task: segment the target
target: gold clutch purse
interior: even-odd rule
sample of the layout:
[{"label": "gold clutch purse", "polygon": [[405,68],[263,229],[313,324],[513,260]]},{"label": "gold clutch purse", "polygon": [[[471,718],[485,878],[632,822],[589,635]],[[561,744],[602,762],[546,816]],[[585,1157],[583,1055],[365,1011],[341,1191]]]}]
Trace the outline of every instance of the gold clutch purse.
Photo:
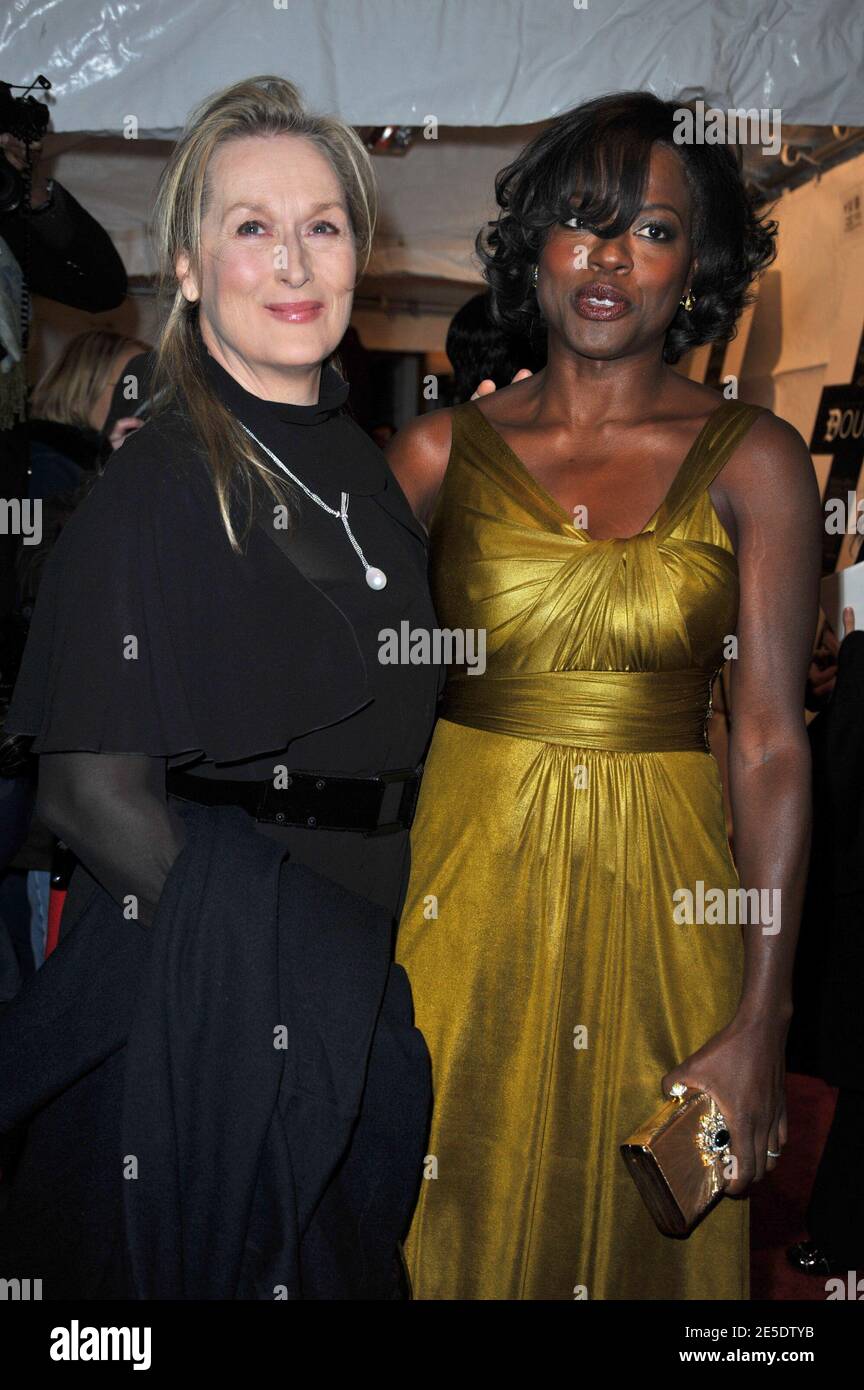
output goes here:
[{"label": "gold clutch purse", "polygon": [[709,1093],[688,1088],[680,1084],[672,1089],[672,1097],[620,1147],[621,1154],[656,1225],[665,1236],[685,1237],[720,1197],[729,1180],[724,1173],[724,1165],[730,1154],[730,1136],[726,1122]]}]

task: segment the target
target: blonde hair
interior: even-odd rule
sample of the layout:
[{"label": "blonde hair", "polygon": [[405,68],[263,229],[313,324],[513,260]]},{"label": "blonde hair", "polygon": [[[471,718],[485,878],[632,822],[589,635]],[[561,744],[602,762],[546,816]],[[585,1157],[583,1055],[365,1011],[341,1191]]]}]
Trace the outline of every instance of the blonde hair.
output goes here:
[{"label": "blonde hair", "polygon": [[149,345],[137,339],[105,330],[92,330],[80,334],[69,341],[55,360],[40,378],[32,390],[28,412],[31,418],[48,420],[84,428],[92,428],[92,411],[99,398],[112,382],[112,376],[121,355],[128,352],[143,353],[150,351]]},{"label": "blonde hair", "polygon": [[180,289],[175,266],[178,256],[185,253],[197,282],[201,284],[201,224],[206,206],[208,167],[216,149],[228,140],[259,135],[291,134],[303,137],[315,144],[329,161],[343,188],[356,248],[359,279],[368,264],[377,210],[377,197],[371,157],[353,129],[333,116],[311,114],[304,109],[298,89],[289,81],[273,76],[256,76],[213,93],[195,108],[162,174],[155,204],[161,292],[172,301],[160,338],[152,392],[164,390],[159,409],[182,397],[195,431],[204,448],[226,534],[234,551],[240,551],[230,512],[231,488],[239,473],[245,484],[250,519],[254,479],[261,478],[278,503],[291,499],[290,487],[266,465],[236,419],[210,388],[196,343],[198,304],[187,302]]}]

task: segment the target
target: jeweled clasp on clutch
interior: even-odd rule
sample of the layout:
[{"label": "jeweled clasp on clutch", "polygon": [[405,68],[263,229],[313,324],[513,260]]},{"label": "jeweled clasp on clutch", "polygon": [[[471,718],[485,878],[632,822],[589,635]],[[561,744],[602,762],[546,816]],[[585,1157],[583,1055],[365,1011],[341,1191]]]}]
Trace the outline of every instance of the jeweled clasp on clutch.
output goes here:
[{"label": "jeweled clasp on clutch", "polygon": [[706,1165],[715,1164],[729,1156],[731,1135],[724,1117],[718,1110],[713,1113],[701,1116],[696,1141],[701,1152],[703,1161]]}]

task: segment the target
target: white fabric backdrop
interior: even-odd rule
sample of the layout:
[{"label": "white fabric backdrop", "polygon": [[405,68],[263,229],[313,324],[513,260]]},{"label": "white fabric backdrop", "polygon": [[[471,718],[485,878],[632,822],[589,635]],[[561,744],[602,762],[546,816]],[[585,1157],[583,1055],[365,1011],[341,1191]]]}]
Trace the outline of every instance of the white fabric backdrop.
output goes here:
[{"label": "white fabric backdrop", "polygon": [[0,75],[7,82],[29,81],[41,71],[54,85],[54,129],[120,134],[125,116],[134,115],[141,135],[172,136],[198,98],[247,74],[276,71],[299,82],[311,106],[335,110],[352,124],[421,124],[429,114],[449,125],[513,125],[539,121],[597,94],[626,87],[652,90],[664,98],[698,97],[724,108],[774,108],[781,97],[783,120],[801,124],[864,124],[864,87],[861,82],[863,33],[860,0],[642,0],[145,0],[141,3],[107,4],[102,0],[20,0],[8,8],[2,31]]},{"label": "white fabric backdrop", "polygon": [[[699,96],[722,107],[773,109],[779,92],[783,122],[864,124],[864,12],[859,0],[603,0],[526,0],[144,0],[139,4],[107,5],[101,0],[21,0],[8,11],[1,37],[0,77],[24,82],[43,71],[52,82],[52,121],[63,149],[52,169],[111,233],[131,275],[151,274],[155,264],[146,231],[156,183],[172,138],[199,97],[246,74],[275,70],[298,80],[311,107],[334,110],[354,124],[420,123],[433,114],[440,123],[437,140],[419,136],[406,156],[375,159],[383,204],[371,273],[425,275],[465,281],[476,280],[472,236],[492,211],[493,175],[524,146],[538,122],[600,92],[631,87],[679,98]],[[138,139],[122,138],[128,117],[137,121]]]},{"label": "white fabric backdrop", "polygon": [[[772,108],[780,93],[784,122],[864,124],[863,19],[859,0],[619,0],[589,0],[585,10],[568,0],[255,0],[150,0],[137,5],[109,6],[98,0],[18,1],[4,22],[0,74],[6,81],[28,80],[41,70],[54,82],[52,117],[64,148],[53,170],[109,230],[133,276],[155,269],[147,228],[155,182],[169,146],[145,136],[173,136],[198,97],[245,74],[275,69],[299,81],[311,106],[332,109],[355,124],[420,123],[433,114],[442,125],[437,141],[418,138],[406,157],[375,160],[383,198],[372,273],[426,275],[467,282],[478,278],[472,251],[473,235],[493,209],[493,176],[532,135],[534,122],[603,91],[633,87],[672,97],[702,96],[710,105]],[[863,155],[780,199],[775,213],[781,224],[780,255],[762,285],[741,369],[743,397],[763,401],[809,436],[822,384],[848,381],[864,316],[864,226],[849,224],[847,208],[857,193],[864,208]],[[386,345],[411,351],[443,346],[446,318],[402,315],[387,320]],[[139,140],[120,139],[125,116],[139,121]],[[367,313],[367,333],[381,334]],[[111,132],[106,140],[77,132]]]}]

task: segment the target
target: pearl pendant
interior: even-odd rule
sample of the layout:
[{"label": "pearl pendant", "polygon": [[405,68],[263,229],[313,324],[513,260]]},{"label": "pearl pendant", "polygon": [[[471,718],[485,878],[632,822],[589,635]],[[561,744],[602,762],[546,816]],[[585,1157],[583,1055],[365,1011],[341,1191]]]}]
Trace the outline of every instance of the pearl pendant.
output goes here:
[{"label": "pearl pendant", "polygon": [[381,590],[387,585],[387,575],[379,568],[371,566],[366,569],[366,582],[373,590]]}]

